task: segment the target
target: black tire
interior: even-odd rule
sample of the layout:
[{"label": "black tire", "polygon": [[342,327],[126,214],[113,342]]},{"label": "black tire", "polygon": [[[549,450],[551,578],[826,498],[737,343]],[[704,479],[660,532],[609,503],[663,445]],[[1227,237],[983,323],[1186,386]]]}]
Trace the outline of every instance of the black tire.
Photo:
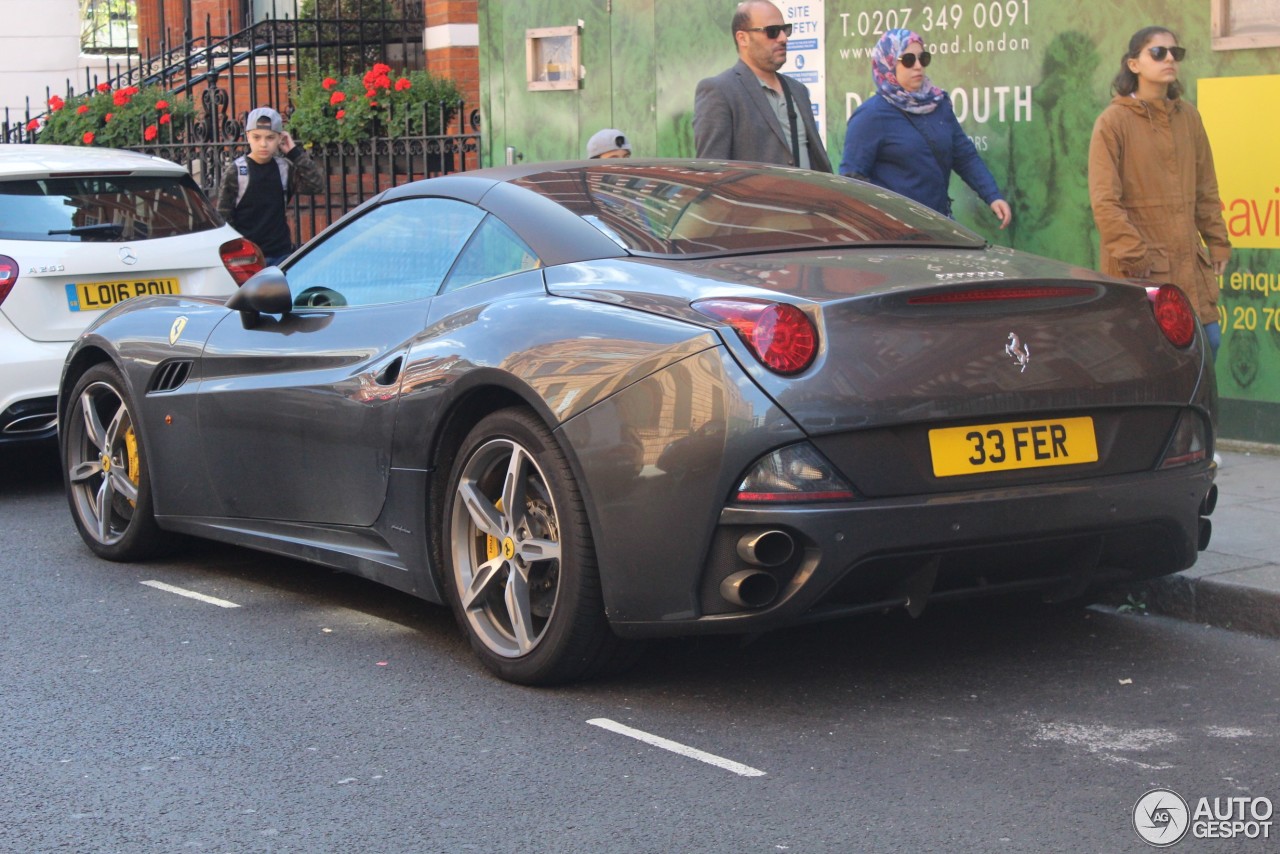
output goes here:
[{"label": "black tire", "polygon": [[526,685],[545,685],[585,679],[613,669],[624,656],[625,644],[611,632],[605,616],[593,540],[584,504],[567,459],[549,429],[528,409],[510,408],[486,416],[468,434],[457,453],[450,477],[443,516],[445,587],[454,613],[484,665],[505,680]]},{"label": "black tire", "polygon": [[114,561],[137,561],[161,554],[172,546],[172,536],[160,529],[155,520],[146,452],[135,426],[135,409],[120,372],[111,364],[99,364],[86,371],[75,384],[59,431],[60,451],[65,488],[72,515],[82,539],[97,556]]}]

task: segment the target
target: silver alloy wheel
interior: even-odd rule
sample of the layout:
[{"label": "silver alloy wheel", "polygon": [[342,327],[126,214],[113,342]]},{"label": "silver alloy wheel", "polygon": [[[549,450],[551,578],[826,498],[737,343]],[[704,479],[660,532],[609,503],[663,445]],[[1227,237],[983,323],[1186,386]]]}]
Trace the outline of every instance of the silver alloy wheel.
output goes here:
[{"label": "silver alloy wheel", "polygon": [[85,530],[104,546],[118,543],[125,535],[134,516],[139,497],[140,461],[132,415],[117,389],[104,382],[95,382],[82,389],[64,429],[69,431],[66,459],[70,496]]},{"label": "silver alloy wheel", "polygon": [[561,544],[557,510],[544,474],[527,449],[512,440],[503,438],[484,442],[467,460],[458,482],[450,528],[455,586],[465,618],[476,637],[496,655],[512,659],[527,654],[535,648],[548,629],[559,597],[561,569]]}]

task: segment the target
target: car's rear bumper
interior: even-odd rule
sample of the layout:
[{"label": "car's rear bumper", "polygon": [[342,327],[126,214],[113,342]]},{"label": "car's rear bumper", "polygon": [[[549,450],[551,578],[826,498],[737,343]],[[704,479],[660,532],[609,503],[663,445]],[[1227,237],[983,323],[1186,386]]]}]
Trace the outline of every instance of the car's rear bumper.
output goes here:
[{"label": "car's rear bumper", "polygon": [[70,341],[38,342],[25,337],[0,312],[0,366],[0,444],[48,439],[56,434],[56,398],[61,370],[70,346]]},{"label": "car's rear bumper", "polygon": [[[1132,474],[1070,482],[829,505],[758,508],[736,506],[724,508],[697,586],[695,613],[664,619],[614,620],[615,631],[630,637],[707,633],[752,632],[899,606],[917,614],[927,602],[1027,589],[1041,589],[1052,595],[1067,596],[1100,579],[1145,577],[1175,572],[1193,564],[1207,534],[1215,466],[1199,464],[1165,472]],[[783,532],[794,546],[792,555],[776,566],[752,564],[738,547],[743,538],[770,532]],[[766,604],[746,608],[725,591],[725,580],[741,573],[768,573],[776,591]],[[769,591],[768,578],[756,590]]]}]

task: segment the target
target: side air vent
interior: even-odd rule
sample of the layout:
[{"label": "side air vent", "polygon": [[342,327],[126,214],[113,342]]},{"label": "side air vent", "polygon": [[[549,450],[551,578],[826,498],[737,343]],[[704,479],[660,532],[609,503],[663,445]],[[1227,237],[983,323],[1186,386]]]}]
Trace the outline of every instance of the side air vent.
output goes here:
[{"label": "side air vent", "polygon": [[174,360],[161,364],[154,373],[148,393],[157,393],[173,391],[182,386],[190,375],[192,364],[191,360]]}]

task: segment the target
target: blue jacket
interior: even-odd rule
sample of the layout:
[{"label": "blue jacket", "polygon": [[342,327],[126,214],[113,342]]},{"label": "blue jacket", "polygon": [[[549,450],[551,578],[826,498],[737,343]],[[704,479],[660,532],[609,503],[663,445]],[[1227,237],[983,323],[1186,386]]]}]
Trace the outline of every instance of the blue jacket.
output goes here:
[{"label": "blue jacket", "polygon": [[877,94],[860,105],[848,122],[840,174],[859,177],[910,198],[946,215],[951,216],[951,201],[948,195],[950,174],[953,170],[988,204],[1003,198],[995,180],[956,118],[949,97],[944,97],[932,113],[909,116]]}]

